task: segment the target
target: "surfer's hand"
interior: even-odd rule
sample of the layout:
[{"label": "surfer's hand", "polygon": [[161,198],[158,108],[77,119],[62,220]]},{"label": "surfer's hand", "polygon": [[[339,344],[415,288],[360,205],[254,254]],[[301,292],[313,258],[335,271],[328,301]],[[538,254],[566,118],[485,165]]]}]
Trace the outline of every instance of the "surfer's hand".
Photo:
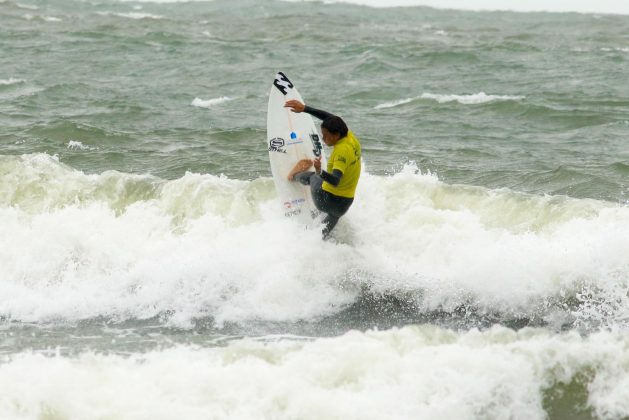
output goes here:
[{"label": "surfer's hand", "polygon": [[320,156],[312,160],[316,173],[319,174],[321,173],[321,158]]},{"label": "surfer's hand", "polygon": [[290,100],[285,103],[284,107],[291,108],[292,111],[296,113],[300,113],[304,111],[305,107],[305,104],[297,100]]}]

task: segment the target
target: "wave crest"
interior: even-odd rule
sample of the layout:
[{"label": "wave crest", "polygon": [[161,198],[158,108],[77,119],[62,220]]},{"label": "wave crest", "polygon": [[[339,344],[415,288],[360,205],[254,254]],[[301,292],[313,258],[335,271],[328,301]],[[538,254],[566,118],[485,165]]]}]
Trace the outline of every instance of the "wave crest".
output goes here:
[{"label": "wave crest", "polygon": [[410,308],[420,314],[442,312],[452,314],[464,308],[506,317],[545,318],[558,309],[571,322],[602,322],[596,315],[611,308],[596,302],[617,301],[611,322],[622,322],[629,309],[628,299],[620,299],[629,278],[629,208],[604,202],[556,196],[532,196],[511,191],[447,184],[409,164],[394,176],[363,175],[354,206],[336,227],[334,241],[321,242],[319,229],[307,229],[282,217],[271,179],[233,180],[226,177],[191,173],[172,181],[111,171],[91,176],[74,170],[45,155],[0,158],[0,218],[0,261],[6,280],[0,284],[0,294],[13,298],[0,301],[0,315],[19,321],[105,317],[116,319],[146,319],[170,312],[172,322],[187,326],[196,318],[209,318],[216,322],[291,321],[334,316],[363,298],[366,288],[370,294],[414,300]]}]

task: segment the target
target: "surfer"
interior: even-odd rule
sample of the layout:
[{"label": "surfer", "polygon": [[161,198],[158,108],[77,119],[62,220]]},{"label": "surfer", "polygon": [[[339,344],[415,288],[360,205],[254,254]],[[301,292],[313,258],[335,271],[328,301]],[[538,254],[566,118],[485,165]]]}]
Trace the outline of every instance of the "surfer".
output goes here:
[{"label": "surfer", "polygon": [[[326,239],[341,217],[347,212],[353,201],[361,170],[361,147],[360,143],[341,118],[327,112],[310,107],[297,100],[289,100],[284,105],[296,113],[305,112],[321,120],[321,131],[324,143],[333,149],[327,164],[326,170],[322,170],[320,157],[316,159],[303,159],[297,163],[288,176],[289,181],[297,181],[304,185],[309,185],[314,203],[319,211],[326,213],[324,221],[323,237]],[[309,170],[314,166],[314,171]]]}]

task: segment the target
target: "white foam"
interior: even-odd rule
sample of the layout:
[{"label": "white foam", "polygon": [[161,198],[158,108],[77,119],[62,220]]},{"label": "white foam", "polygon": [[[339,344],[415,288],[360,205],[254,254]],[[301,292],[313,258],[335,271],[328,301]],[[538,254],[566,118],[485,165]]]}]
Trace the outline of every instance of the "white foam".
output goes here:
[{"label": "white foam", "polygon": [[413,97],[415,98],[409,98],[388,102],[383,103],[375,106],[374,109],[383,109],[390,108],[409,103],[417,99],[417,97]]},{"label": "white foam", "polygon": [[98,150],[98,148],[85,145],[82,142],[74,140],[70,140],[66,145],[67,149],[72,150]]},{"label": "white foam", "polygon": [[124,18],[137,20],[146,19],[152,19],[157,20],[165,18],[162,16],[148,13],[136,12],[117,13],[115,12],[98,12],[96,13],[102,16],[115,16]]},{"label": "white foam", "polygon": [[494,95],[488,95],[482,92],[476,94],[462,95],[437,94],[427,93],[422,94],[420,98],[427,99],[433,99],[440,103],[454,102],[455,101],[464,104],[480,104],[495,101],[519,100],[524,99],[524,96]]},{"label": "white foam", "polygon": [[462,104],[480,104],[495,101],[518,100],[524,99],[524,96],[494,95],[488,95],[482,92],[476,94],[464,95],[438,94],[424,93],[420,96],[382,103],[375,106],[374,109],[384,109],[391,108],[410,103],[419,99],[431,99],[441,103],[453,102],[455,101]]},{"label": "white foam", "polygon": [[163,16],[148,13],[134,12],[129,12],[127,13],[115,13],[114,15],[126,18],[134,19],[138,20],[139,19],[163,19]]},{"label": "white foam", "polygon": [[0,417],[8,419],[61,418],[79,419],[110,418],[167,420],[175,418],[200,419],[237,419],[279,418],[312,420],[317,419],[464,419],[481,418],[543,420],[549,415],[544,411],[546,390],[560,384],[582,383],[586,395],[570,394],[572,404],[585,404],[597,418],[625,418],[629,415],[627,335],[620,332],[601,332],[584,338],[575,333],[552,335],[540,330],[525,329],[518,332],[498,327],[482,332],[474,330],[460,334],[431,327],[412,327],[380,332],[352,332],[340,337],[307,341],[277,340],[257,341],[246,339],[232,342],[225,347],[203,348],[185,346],[126,356],[87,353],[74,357],[45,356],[27,352],[6,357],[0,367],[0,393],[4,402],[0,407]]},{"label": "white foam", "polygon": [[[191,105],[193,106],[205,108],[210,108],[216,105],[233,100],[234,99],[226,96],[223,96],[215,98],[206,100],[197,97],[192,101]],[[209,36],[209,32],[206,34],[205,32],[203,33]]]},{"label": "white foam", "polygon": [[629,207],[591,200],[528,196],[509,191],[447,185],[411,166],[391,177],[363,175],[354,205],[334,231],[339,243],[321,241],[319,230],[306,230],[281,216],[271,178],[243,181],[210,175],[190,174],[172,181],[109,171],[98,175],[87,175],[67,167],[45,154],[19,157],[0,157],[0,256],[3,278],[0,287],[0,300],[0,314],[23,322],[100,317],[147,319],[167,311],[177,313],[172,322],[185,327],[196,317],[212,316],[218,321],[246,322],[253,319],[289,321],[330,315],[356,300],[366,286],[376,293],[410,293],[418,299],[419,311],[438,309],[450,311],[465,303],[489,311],[535,316],[542,302],[562,296],[588,301],[587,293],[576,295],[590,284],[592,302],[611,302],[608,307],[583,305],[576,315],[585,322],[600,316],[605,323],[624,322],[629,310],[626,280],[629,276]]},{"label": "white foam", "polygon": [[27,82],[23,79],[13,78],[12,77],[8,79],[0,79],[0,85],[5,85],[3,86],[18,84]]},{"label": "white foam", "polygon": [[34,5],[24,4],[20,3],[16,3],[16,5],[18,8],[30,10],[39,10],[39,7],[38,7]]},{"label": "white foam", "polygon": [[616,47],[614,48],[604,47],[599,49],[604,52],[620,52],[627,53],[629,52],[629,48],[623,47]]}]

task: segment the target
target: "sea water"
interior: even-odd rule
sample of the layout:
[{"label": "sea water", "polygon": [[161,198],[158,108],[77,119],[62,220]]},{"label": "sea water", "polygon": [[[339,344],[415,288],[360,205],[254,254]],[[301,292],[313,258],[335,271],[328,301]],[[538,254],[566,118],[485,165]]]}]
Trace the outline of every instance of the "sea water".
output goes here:
[{"label": "sea water", "polygon": [[[0,0],[0,419],[510,419],[625,418],[629,416],[629,26],[626,5],[614,2],[512,5],[492,2],[371,1],[341,2],[224,1]],[[280,69],[297,85],[308,104],[341,115],[362,142],[364,168],[354,204],[326,242],[319,233],[283,217],[271,176],[265,141],[266,107],[272,79]],[[432,9],[421,5],[474,9],[469,11]]]}]

